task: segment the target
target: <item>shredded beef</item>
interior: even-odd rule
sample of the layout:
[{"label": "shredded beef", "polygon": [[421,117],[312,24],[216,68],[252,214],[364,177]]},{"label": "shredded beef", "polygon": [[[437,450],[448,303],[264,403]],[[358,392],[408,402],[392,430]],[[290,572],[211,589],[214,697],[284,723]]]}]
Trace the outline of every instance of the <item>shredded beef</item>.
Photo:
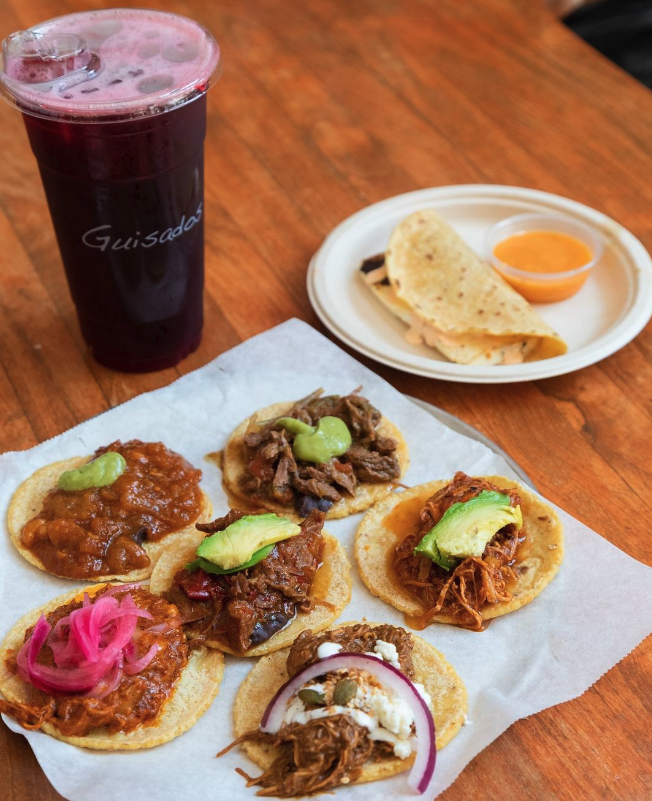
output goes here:
[{"label": "shredded beef", "polygon": [[358,479],[365,482],[374,483],[380,481],[387,481],[397,477],[395,473],[396,458],[391,454],[385,454],[375,451],[371,451],[361,446],[355,445],[349,449],[346,455],[348,462],[353,468]]},{"label": "shredded beef", "polygon": [[[274,761],[261,776],[254,778],[238,770],[247,779],[248,787],[256,785],[261,787],[257,794],[263,796],[291,797],[308,795],[351,783],[358,779],[366,762],[375,762],[396,758],[392,743],[370,740],[368,729],[357,724],[349,714],[336,714],[311,720],[304,724],[294,723],[284,724],[276,734],[265,733],[259,729],[247,732],[218,755],[225,753],[236,745],[245,742],[260,742],[277,752]],[[287,673],[292,678],[304,667],[318,660],[317,649],[324,642],[340,643],[344,652],[363,653],[372,651],[378,639],[395,645],[402,671],[414,681],[414,670],[412,660],[412,638],[404,629],[386,624],[373,627],[367,624],[351,624],[318,635],[306,630],[295,640],[287,658]],[[336,681],[329,676],[320,678],[327,704],[333,704]],[[348,677],[356,680],[365,673],[354,669],[348,671]]]},{"label": "shredded beef", "polygon": [[[0,699],[0,711],[13,717],[25,728],[38,729],[47,721],[64,736],[83,736],[100,727],[107,727],[110,733],[129,732],[140,726],[153,723],[170,696],[187,662],[187,647],[178,611],[165,600],[142,589],[134,589],[129,591],[137,606],[152,613],[152,620],[141,618],[138,625],[139,636],[136,645],[138,657],[144,656],[156,641],[159,649],[151,662],[134,676],[124,673],[117,688],[103,698],[94,698],[81,695],[51,696],[35,688],[30,688],[29,700],[25,703],[13,703]],[[60,620],[82,605],[80,600],[59,607],[46,616],[52,628]],[[45,644],[38,654],[38,663],[51,667],[55,665],[52,650]],[[16,653],[6,660],[8,671],[16,673]],[[25,632],[24,642],[28,640],[33,630],[33,626]],[[115,597],[121,599],[119,592]]]},{"label": "shredded beef", "polygon": [[299,635],[291,647],[287,661],[287,674],[291,678],[307,665],[317,661],[317,648],[325,642],[332,642],[341,645],[344,652],[361,653],[373,652],[376,641],[380,640],[393,644],[397,650],[402,671],[409,679],[414,679],[414,670],[412,660],[413,645],[411,636],[405,629],[387,624],[373,627],[367,624],[359,623],[316,634],[307,629]]},{"label": "shredded beef", "polygon": [[[241,481],[241,489],[245,494],[261,501],[274,500],[305,513],[316,507],[323,511],[346,496],[354,496],[358,482],[381,483],[400,478],[400,468],[396,455],[397,444],[395,440],[380,435],[377,430],[381,417],[381,413],[356,391],[346,396],[322,396],[320,390],[296,403],[287,415],[314,426],[322,417],[331,416],[342,419],[351,433],[352,445],[343,456],[319,465],[295,459],[292,451],[293,433],[275,427],[275,420],[259,424],[253,419],[244,437],[247,465],[247,469]],[[305,498],[314,502],[306,504]]]},{"label": "shredded beef", "polygon": [[[230,525],[236,522],[243,517],[247,515],[259,513],[260,512],[249,512],[238,510],[230,510],[227,514],[221,518],[217,518],[213,521],[208,523],[196,523],[195,528],[200,531],[207,534],[212,534],[225,529]],[[263,509],[260,513],[265,513]]]},{"label": "shredded beef", "polygon": [[471,500],[483,491],[496,491],[509,496],[511,507],[522,503],[516,489],[503,489],[482,478],[473,478],[458,471],[451,482],[432,496],[421,511],[417,527],[395,546],[394,568],[401,585],[421,601],[425,611],[420,621],[425,625],[439,612],[452,616],[460,626],[481,632],[484,627],[480,611],[485,604],[509,601],[512,597],[507,585],[517,577],[511,567],[514,561],[519,543],[526,535],[512,523],[501,529],[487,545],[481,558],[469,557],[461,561],[454,570],[447,571],[425,556],[414,555],[414,550],[422,538],[441,518],[447,509],[455,503]]},{"label": "shredded beef", "polygon": [[[306,613],[312,608],[313,602],[309,594],[316,573],[322,561],[323,547],[322,531],[324,512],[314,511],[301,523],[301,533],[277,544],[267,557],[252,567],[232,574],[222,575],[210,574],[200,569],[190,572],[184,568],[175,575],[173,584],[165,596],[179,608],[187,635],[193,647],[206,640],[221,641],[238,653],[243,653],[251,647],[264,642],[289,623],[297,613]],[[200,530],[212,533],[222,530],[249,512],[231,510],[228,515],[209,524],[197,526]]]},{"label": "shredded beef", "polygon": [[308,795],[351,783],[359,777],[366,761],[373,758],[374,746],[368,735],[368,730],[353,721],[349,715],[343,714],[312,720],[305,724],[294,723],[283,727],[275,736],[256,730],[245,734],[229,747],[242,742],[262,742],[273,748],[278,748],[280,752],[270,767],[258,778],[249,777],[245,772],[239,771],[247,780],[247,787],[258,785],[263,788],[257,792],[258,796],[274,796],[283,798]]},{"label": "shredded beef", "polygon": [[[260,785],[259,795],[285,797],[303,796],[348,784],[359,778],[365,763],[369,761],[375,762],[396,758],[392,743],[371,740],[367,729],[358,725],[347,713],[309,720],[306,724],[287,723],[274,735],[258,730],[247,732],[221,753],[242,742],[261,742],[279,752],[272,764],[259,778],[249,777],[245,772],[239,771],[248,781],[248,786]],[[396,647],[402,671],[411,679],[415,678],[412,660],[412,636],[402,628],[386,624],[374,627],[360,622],[318,634],[307,631],[302,632],[291,647],[287,661],[287,675],[292,678],[304,667],[318,660],[317,649],[323,642],[333,642],[341,645],[344,652],[361,653],[372,652],[377,640],[391,643]],[[327,705],[334,703],[332,695],[336,681],[320,677]],[[348,671],[348,676],[355,678],[360,671]]]}]

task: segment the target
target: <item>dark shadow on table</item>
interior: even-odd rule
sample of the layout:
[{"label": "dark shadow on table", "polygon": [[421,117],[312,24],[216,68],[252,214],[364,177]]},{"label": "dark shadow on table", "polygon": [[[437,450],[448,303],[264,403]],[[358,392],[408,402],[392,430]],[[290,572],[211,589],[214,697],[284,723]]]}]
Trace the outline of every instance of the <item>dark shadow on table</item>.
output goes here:
[{"label": "dark shadow on table", "polygon": [[652,89],[652,0],[602,0],[579,8],[564,19],[565,24],[594,47],[643,83]]}]

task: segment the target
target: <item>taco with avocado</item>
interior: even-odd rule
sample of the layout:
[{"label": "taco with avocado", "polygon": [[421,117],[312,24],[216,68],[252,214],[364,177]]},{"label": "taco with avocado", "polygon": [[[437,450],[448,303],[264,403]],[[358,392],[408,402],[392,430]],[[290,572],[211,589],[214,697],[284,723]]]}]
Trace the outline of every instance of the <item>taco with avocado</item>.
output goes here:
[{"label": "taco with avocado", "polygon": [[102,750],[128,750],[153,747],[173,739],[193,726],[217,696],[223,673],[224,658],[221,653],[200,647],[190,653],[177,608],[137,584],[99,584],[63,595],[25,615],[11,630],[0,647],[0,712],[16,719],[27,730],[39,729],[56,738],[79,747]]},{"label": "taco with avocado", "polygon": [[418,621],[421,627],[433,622],[453,624],[481,632],[488,620],[511,612],[531,602],[555,577],[563,558],[563,528],[555,512],[524,486],[508,478],[499,476],[472,477],[458,471],[451,481],[436,481],[414,487],[379,504],[365,515],[356,533],[355,557],[362,580],[373,594]]},{"label": "taco with avocado", "polygon": [[363,279],[380,302],[408,326],[404,339],[413,344],[424,344],[434,349],[450,361],[462,364],[507,365],[550,358],[566,353],[567,345],[522,296],[518,293],[487,263],[480,259],[458,234],[433,209],[424,209],[413,213],[400,223],[392,234],[386,251],[363,261],[360,269]]},{"label": "taco with avocado", "polygon": [[232,509],[227,515],[208,524],[198,524],[196,533],[166,552],[156,565],[150,583],[152,591],[162,595],[179,609],[185,633],[193,646],[202,644],[239,656],[259,656],[288,646],[305,627],[319,630],[328,626],[337,618],[350,599],[351,593],[350,567],[345,552],[337,540],[323,531],[324,513],[314,510],[300,524],[266,511],[252,513]]},{"label": "taco with avocado", "polygon": [[303,796],[361,782],[375,781],[409,769],[408,785],[418,794],[426,792],[435,768],[436,750],[444,747],[456,735],[464,721],[467,708],[467,692],[460,677],[439,651],[422,639],[393,625],[355,622],[318,634],[305,630],[289,648],[262,658],[248,675],[237,694],[234,709],[236,741],[222,753],[238,744],[263,773],[255,778],[238,769],[247,780],[247,786],[259,786],[259,795],[287,798]]},{"label": "taco with avocado", "polygon": [[409,464],[407,446],[399,430],[359,393],[360,388],[345,396],[324,396],[320,389],[300,401],[279,403],[260,410],[238,426],[229,439],[223,455],[223,478],[226,489],[242,503],[266,509],[296,519],[306,518],[313,508],[325,512],[328,519],[340,518],[366,509],[397,487]]},{"label": "taco with avocado", "polygon": [[124,443],[117,441],[98,449],[92,457],[75,457],[50,464],[36,471],[19,486],[10,502],[7,519],[11,540],[21,556],[38,568],[59,577],[87,581],[137,581],[148,577],[161,553],[178,537],[191,530],[194,522],[209,520],[212,509],[210,502],[199,486],[201,472],[163,444],[132,440]]}]

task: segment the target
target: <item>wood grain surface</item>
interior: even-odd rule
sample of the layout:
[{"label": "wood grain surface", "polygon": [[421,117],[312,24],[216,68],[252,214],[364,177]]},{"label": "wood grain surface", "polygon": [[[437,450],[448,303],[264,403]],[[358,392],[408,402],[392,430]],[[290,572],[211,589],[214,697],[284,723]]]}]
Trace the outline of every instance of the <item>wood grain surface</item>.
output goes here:
[{"label": "wood grain surface", "polygon": [[[158,388],[243,340],[295,315],[322,329],[308,303],[304,280],[308,261],[330,229],[354,211],[388,196],[422,187],[473,182],[513,184],[555,192],[588,204],[617,219],[652,248],[652,94],[565,29],[539,0],[160,0],[157,6],[194,17],[213,31],[223,47],[224,74],[210,94],[206,163],[206,323],[202,347],[177,368],[146,375],[124,375],[94,364],[83,345],[36,168],[18,113],[2,103],[0,113],[0,450],[25,449],[144,391]],[[398,389],[434,403],[478,428],[512,454],[545,495],[639,560],[652,565],[652,498],[650,491],[652,416],[652,329],[649,325],[632,343],[605,361],[570,375],[532,383],[492,386],[449,383],[410,376],[367,362]],[[652,800],[652,642],[650,638],[578,699],[517,723],[472,762],[441,800]],[[0,796],[6,801],[51,801],[59,797],[44,777],[24,739],[0,725]],[[104,0],[0,0],[3,35],[63,13],[112,5]]]}]

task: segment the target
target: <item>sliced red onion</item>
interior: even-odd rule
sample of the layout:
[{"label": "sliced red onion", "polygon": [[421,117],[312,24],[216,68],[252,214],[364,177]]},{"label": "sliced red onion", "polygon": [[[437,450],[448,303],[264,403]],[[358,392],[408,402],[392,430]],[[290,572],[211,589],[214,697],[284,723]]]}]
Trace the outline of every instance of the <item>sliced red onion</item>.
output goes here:
[{"label": "sliced red onion", "polygon": [[[137,660],[132,661],[132,659],[127,653],[126,658],[126,663],[124,666],[124,672],[130,675],[136,674],[148,666],[155,656],[158,651],[159,647],[157,643],[154,643],[147,652],[147,653]],[[135,657],[135,647],[133,647],[132,652]]]},{"label": "sliced red onion", "polygon": [[109,671],[85,696],[92,697],[100,700],[106,697],[118,687],[122,678],[123,670],[123,661],[120,655],[114,661]]},{"label": "sliced red onion", "polygon": [[[154,644],[144,656],[137,660],[133,658],[137,653],[132,641],[140,618],[154,619],[151,613],[138,607],[130,595],[126,594],[119,602],[115,597],[98,596],[92,604],[85,604],[57,622],[54,631],[44,616],[40,617],[30,637],[17,656],[18,676],[50,695],[84,694],[98,698],[103,698],[118,687],[124,670],[130,674],[138,673],[150,663],[158,651],[158,644]],[[38,655],[46,640],[54,655],[55,667],[37,663]],[[123,668],[126,648],[131,652],[128,668]]]},{"label": "sliced red onion", "polygon": [[50,632],[51,628],[44,615],[41,615],[34,628],[31,636],[18,653],[16,660],[19,675],[29,681],[29,675],[31,670],[36,663],[36,658],[42,646]]},{"label": "sliced red onion", "polygon": [[47,693],[66,694],[90,690],[101,676],[104,666],[98,665],[94,670],[86,668],[71,668],[64,671],[59,668],[54,668],[37,664],[37,657],[51,629],[44,616],[41,616],[34,628],[32,635],[22,648],[17,657],[17,666],[20,677]]},{"label": "sliced red onion", "polygon": [[168,630],[168,629],[176,627],[177,622],[175,619],[174,623],[171,621],[165,621],[161,623],[157,624],[146,629],[148,634],[161,634]]},{"label": "sliced red onion", "polygon": [[98,597],[90,607],[83,607],[72,612],[70,618],[70,636],[69,641],[75,640],[80,651],[87,660],[94,661],[98,658],[100,641],[100,631],[108,613],[118,608],[119,604],[115,598],[109,597]]},{"label": "sliced red onion", "polygon": [[435,770],[436,758],[435,728],[431,711],[411,681],[399,670],[378,658],[357,653],[348,653],[344,652],[318,660],[304,668],[280,688],[268,705],[262,718],[260,727],[263,732],[277,733],[282,726],[289,701],[305,683],[312,679],[334,671],[355,668],[369,672],[385,687],[393,691],[397,696],[408,704],[413,714],[416,732],[417,748],[414,762],[408,778],[408,784],[417,794],[424,794]]}]

